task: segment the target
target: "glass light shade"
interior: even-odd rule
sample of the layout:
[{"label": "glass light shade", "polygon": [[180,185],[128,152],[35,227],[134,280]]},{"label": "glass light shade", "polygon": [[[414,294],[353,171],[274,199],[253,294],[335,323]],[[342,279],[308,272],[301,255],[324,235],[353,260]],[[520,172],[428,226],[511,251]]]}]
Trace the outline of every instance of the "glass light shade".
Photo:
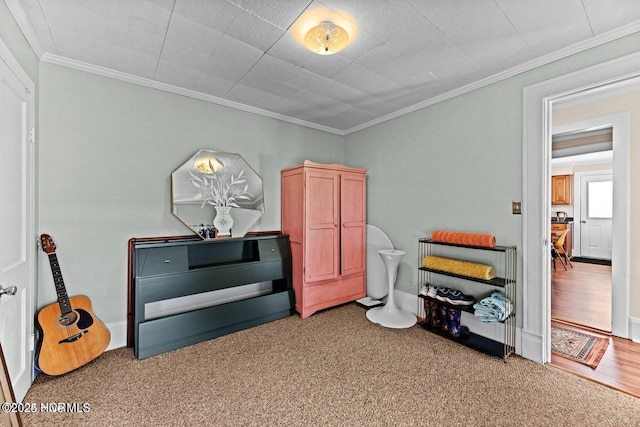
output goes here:
[{"label": "glass light shade", "polygon": [[349,34],[343,28],[328,21],[325,21],[312,28],[306,33],[304,42],[306,47],[315,53],[323,55],[329,55],[338,52],[347,46],[349,42]]}]

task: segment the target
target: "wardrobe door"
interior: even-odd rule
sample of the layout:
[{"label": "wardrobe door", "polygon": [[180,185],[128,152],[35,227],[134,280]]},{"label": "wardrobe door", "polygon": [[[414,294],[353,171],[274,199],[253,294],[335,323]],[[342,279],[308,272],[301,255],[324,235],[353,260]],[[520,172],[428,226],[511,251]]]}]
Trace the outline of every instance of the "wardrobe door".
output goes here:
[{"label": "wardrobe door", "polygon": [[339,276],[340,259],[339,196],[340,192],[339,183],[339,175],[335,172],[311,169],[306,171],[305,194],[305,212],[306,216],[304,254],[305,283],[335,279]]},{"label": "wardrobe door", "polygon": [[365,272],[366,251],[366,176],[362,174],[341,173],[341,250],[342,254],[341,265],[341,272],[343,276]]}]

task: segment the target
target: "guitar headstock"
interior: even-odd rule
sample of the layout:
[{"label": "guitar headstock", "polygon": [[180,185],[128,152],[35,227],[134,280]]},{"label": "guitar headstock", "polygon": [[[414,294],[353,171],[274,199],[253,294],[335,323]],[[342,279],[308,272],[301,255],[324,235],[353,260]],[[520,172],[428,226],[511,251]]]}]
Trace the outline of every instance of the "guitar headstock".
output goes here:
[{"label": "guitar headstock", "polygon": [[40,240],[43,251],[48,254],[53,254],[56,250],[56,246],[51,237],[47,234],[42,234]]}]

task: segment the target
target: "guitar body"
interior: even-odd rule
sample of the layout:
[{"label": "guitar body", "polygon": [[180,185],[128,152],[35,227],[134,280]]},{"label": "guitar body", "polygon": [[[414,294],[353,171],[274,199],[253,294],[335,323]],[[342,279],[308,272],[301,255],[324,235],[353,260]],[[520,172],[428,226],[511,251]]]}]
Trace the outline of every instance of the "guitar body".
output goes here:
[{"label": "guitar body", "polygon": [[39,369],[46,374],[54,376],[64,374],[80,367],[102,354],[110,343],[110,332],[93,313],[91,303],[88,297],[80,295],[68,298],[73,312],[63,316],[59,304],[55,303],[45,307],[38,312],[37,319],[38,327],[41,334],[36,358]]}]

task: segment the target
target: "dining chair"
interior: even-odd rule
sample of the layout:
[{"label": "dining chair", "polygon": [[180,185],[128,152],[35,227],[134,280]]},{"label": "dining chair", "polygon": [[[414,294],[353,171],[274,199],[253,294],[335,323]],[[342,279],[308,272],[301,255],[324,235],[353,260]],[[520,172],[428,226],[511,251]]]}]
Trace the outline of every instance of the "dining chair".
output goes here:
[{"label": "dining chair", "polygon": [[552,257],[555,270],[555,259],[559,258],[565,270],[567,270],[566,264],[568,263],[571,267],[573,267],[567,254],[564,249],[564,244],[567,234],[569,230],[567,229],[562,231],[557,240],[553,243],[552,250]]}]

